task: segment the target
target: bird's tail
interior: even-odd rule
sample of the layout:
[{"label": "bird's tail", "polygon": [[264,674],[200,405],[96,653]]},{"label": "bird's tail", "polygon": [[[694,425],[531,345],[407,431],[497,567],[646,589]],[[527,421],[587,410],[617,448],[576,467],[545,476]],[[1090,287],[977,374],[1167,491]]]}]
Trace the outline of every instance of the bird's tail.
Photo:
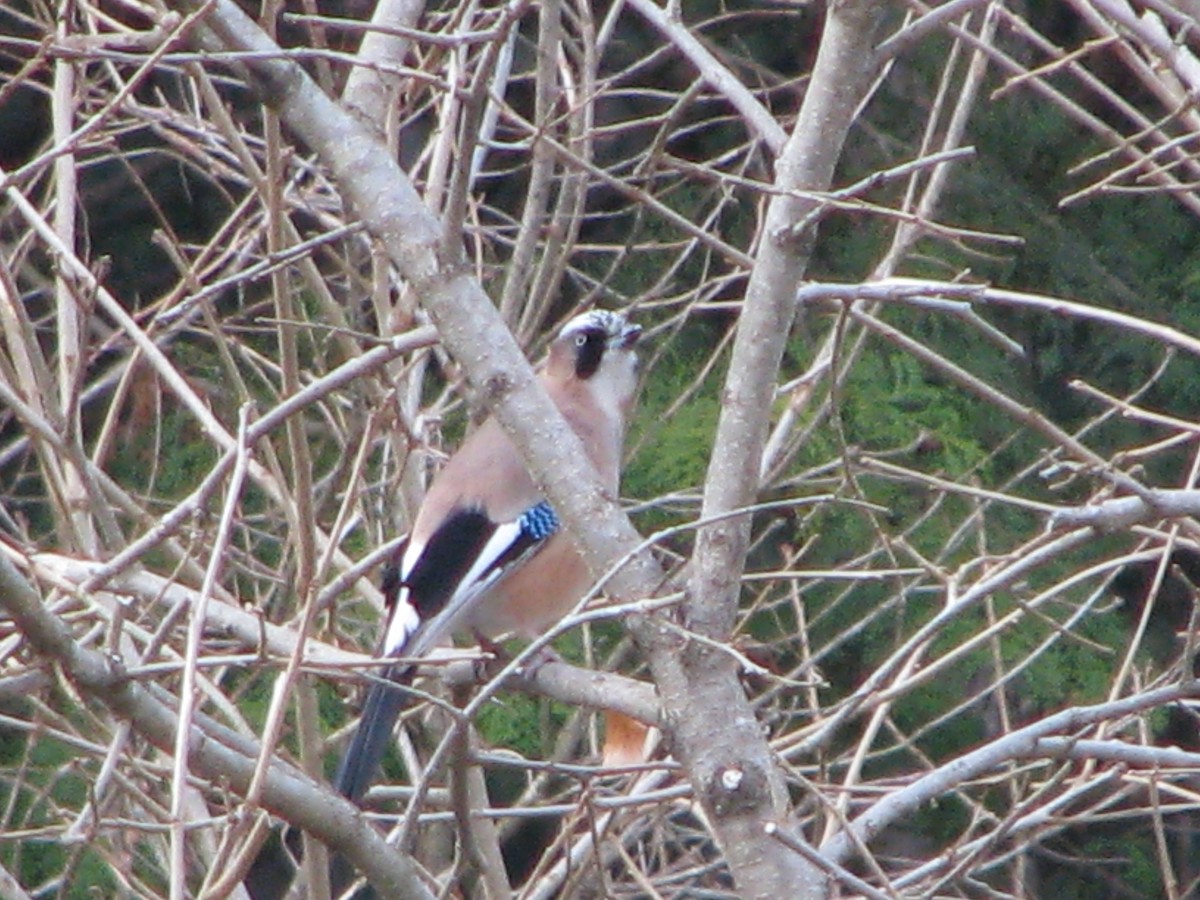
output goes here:
[{"label": "bird's tail", "polygon": [[360,724],[342,758],[334,779],[334,785],[339,793],[357,804],[370,786],[383,759],[399,714],[405,705],[406,693],[402,688],[411,682],[414,671],[413,666],[394,666],[384,671],[382,680],[376,680],[370,685],[362,711]]}]

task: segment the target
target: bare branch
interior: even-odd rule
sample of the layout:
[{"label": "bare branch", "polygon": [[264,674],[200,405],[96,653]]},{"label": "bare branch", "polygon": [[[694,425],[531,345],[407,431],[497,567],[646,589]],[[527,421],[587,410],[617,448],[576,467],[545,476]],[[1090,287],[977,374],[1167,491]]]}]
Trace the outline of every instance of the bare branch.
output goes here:
[{"label": "bare branch", "polygon": [[[0,557],[0,602],[36,651],[58,662],[79,689],[129,721],[142,736],[165,751],[170,751],[181,724],[176,712],[122,672],[121,667],[97,653],[81,647],[60,620],[47,611],[40,597],[6,557]],[[277,760],[264,782],[263,806],[312,832],[354,862],[382,892],[415,897],[430,897],[409,858],[391,851],[353,805]],[[195,769],[209,778],[227,783],[238,792],[247,791],[254,770],[256,747],[225,732],[218,733],[188,727],[188,757]]]}]

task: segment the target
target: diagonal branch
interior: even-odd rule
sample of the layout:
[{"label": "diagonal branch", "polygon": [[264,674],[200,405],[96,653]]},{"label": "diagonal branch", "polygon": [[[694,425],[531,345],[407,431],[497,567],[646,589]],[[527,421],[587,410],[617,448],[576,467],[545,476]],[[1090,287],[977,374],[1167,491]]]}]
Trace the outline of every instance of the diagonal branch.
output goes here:
[{"label": "diagonal branch", "polygon": [[[143,685],[127,677],[118,662],[79,645],[62,621],[47,610],[40,596],[6,556],[0,554],[0,604],[37,653],[56,662],[81,692],[104,704],[156,747],[170,754],[180,722],[177,712]],[[410,858],[392,851],[356,807],[288,765],[276,760],[266,776],[261,799],[264,808],[307,830],[352,861],[385,896],[431,897]],[[257,744],[222,729],[201,729],[198,714],[189,735],[188,763],[192,771],[245,795],[256,765]]]}]

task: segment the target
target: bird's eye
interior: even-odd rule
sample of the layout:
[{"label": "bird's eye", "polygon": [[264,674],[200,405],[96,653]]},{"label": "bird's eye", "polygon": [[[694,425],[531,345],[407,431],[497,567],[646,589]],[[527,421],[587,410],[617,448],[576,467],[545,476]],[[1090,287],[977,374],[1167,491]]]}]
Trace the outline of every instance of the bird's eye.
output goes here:
[{"label": "bird's eye", "polygon": [[585,333],[579,333],[575,338],[575,346],[583,348],[588,342],[589,336]]}]

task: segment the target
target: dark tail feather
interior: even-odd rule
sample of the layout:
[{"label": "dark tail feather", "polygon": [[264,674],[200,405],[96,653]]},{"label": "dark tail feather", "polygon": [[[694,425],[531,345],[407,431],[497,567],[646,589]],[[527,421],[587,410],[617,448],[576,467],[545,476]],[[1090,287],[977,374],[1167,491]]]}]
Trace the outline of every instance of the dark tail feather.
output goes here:
[{"label": "dark tail feather", "polygon": [[412,666],[389,668],[383,675],[391,684],[375,681],[369,688],[358,728],[340,762],[334,781],[335,788],[344,796],[357,804],[370,786],[385,755],[397,719],[406,702],[405,691],[399,687],[410,683],[413,675]]}]

